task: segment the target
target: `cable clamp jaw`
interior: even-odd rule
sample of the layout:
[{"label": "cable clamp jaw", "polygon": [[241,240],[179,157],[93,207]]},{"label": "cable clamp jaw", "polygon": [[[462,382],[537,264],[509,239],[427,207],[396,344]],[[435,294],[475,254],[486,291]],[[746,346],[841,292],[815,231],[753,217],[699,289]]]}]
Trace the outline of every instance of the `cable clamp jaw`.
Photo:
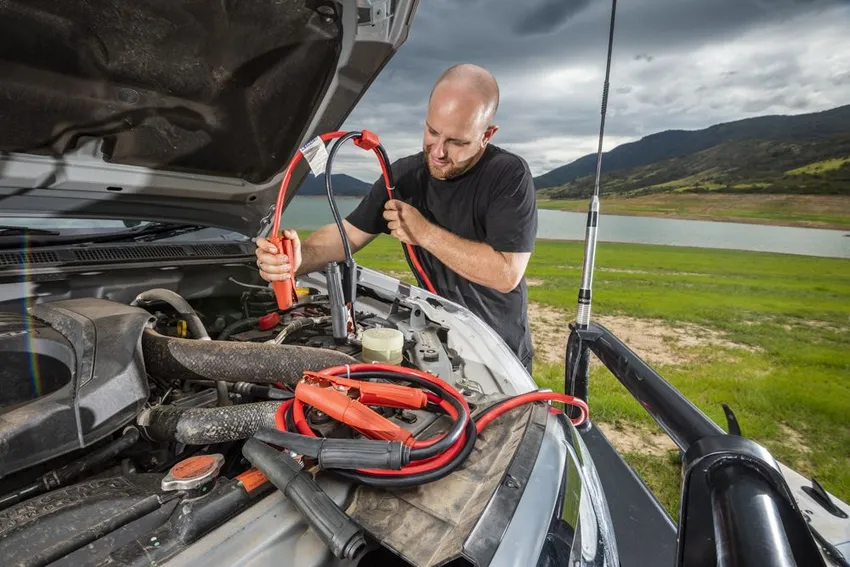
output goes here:
[{"label": "cable clamp jaw", "polygon": [[302,382],[314,386],[331,389],[341,392],[364,405],[388,407],[400,409],[422,409],[427,405],[428,399],[424,391],[420,389],[392,384],[370,382],[338,377],[318,372],[306,371]]}]

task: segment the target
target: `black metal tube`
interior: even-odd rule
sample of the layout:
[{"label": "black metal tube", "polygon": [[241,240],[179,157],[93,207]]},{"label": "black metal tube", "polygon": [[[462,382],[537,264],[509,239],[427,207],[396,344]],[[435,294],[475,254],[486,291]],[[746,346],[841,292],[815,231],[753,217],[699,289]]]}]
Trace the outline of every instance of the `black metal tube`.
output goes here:
[{"label": "black metal tube", "polygon": [[620,381],[672,439],[682,451],[687,451],[690,445],[706,436],[726,434],[723,430],[649,366],[636,354],[608,330],[597,324],[591,324],[600,334],[590,343],[590,348],[616,378]]},{"label": "black metal tube", "polygon": [[[566,348],[565,381],[565,392],[588,403],[589,389],[589,360],[590,352],[589,345],[583,342],[579,331],[573,330],[569,335]],[[577,419],[582,411],[578,408],[570,405],[567,410],[568,417]]]},{"label": "black metal tube", "polygon": [[796,567],[796,563],[778,506],[773,497],[773,492],[765,479],[737,464],[721,467],[712,473],[712,484],[711,499],[716,538],[717,567],[748,567],[754,565],[762,567]]},{"label": "black metal tube", "polygon": [[[294,393],[290,391],[281,389],[268,385],[262,385],[245,382],[231,382],[226,384],[228,390],[232,392],[236,393],[269,400],[287,400],[294,398]],[[216,387],[216,382],[212,380],[199,380],[191,382],[201,386],[212,387]]]},{"label": "black metal tube", "polygon": [[23,488],[8,494],[0,496],[0,511],[1,511],[27,499],[42,493],[46,490],[42,482],[37,482]]}]

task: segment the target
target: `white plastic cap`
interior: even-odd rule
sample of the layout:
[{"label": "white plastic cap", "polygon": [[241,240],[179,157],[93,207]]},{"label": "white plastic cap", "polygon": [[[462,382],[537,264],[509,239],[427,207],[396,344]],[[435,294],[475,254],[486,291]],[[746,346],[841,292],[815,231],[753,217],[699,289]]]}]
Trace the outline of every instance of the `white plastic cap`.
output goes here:
[{"label": "white plastic cap", "polygon": [[371,328],[366,330],[362,334],[361,342],[362,348],[362,361],[368,363],[384,363],[397,364],[401,363],[403,356],[404,335],[396,329],[386,328]]}]

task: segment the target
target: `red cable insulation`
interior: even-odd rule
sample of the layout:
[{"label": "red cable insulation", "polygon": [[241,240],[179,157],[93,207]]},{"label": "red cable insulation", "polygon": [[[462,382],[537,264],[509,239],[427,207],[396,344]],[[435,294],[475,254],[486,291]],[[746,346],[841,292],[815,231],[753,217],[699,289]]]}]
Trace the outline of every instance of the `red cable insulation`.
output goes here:
[{"label": "red cable insulation", "polygon": [[[576,427],[588,419],[589,412],[587,404],[583,401],[568,395],[554,392],[529,392],[514,397],[488,412],[476,422],[476,431],[480,434],[490,423],[501,415],[524,404],[539,401],[555,401],[576,406],[581,410],[580,417],[570,420]],[[464,397],[455,389],[437,377],[415,369],[388,364],[373,364],[363,363],[346,366],[339,366],[326,369],[320,373],[337,376],[343,376],[351,372],[375,370],[383,370],[411,375],[438,385],[462,403],[467,416],[471,416],[471,411]],[[357,469],[358,472],[380,476],[399,476],[422,473],[438,469],[451,462],[466,443],[467,436],[465,430],[456,443],[443,453],[435,456],[417,461],[398,470],[370,469]],[[317,437],[307,422],[303,403],[297,399],[281,403],[274,417],[278,428],[286,432],[285,412],[292,405],[294,423],[298,432],[306,436]],[[454,406],[430,392],[426,394],[430,401],[439,403],[453,419],[458,419],[458,414]],[[434,443],[446,435],[445,434],[423,441],[416,441],[414,447],[424,447]]]},{"label": "red cable insulation", "polygon": [[[275,236],[279,235],[282,209],[287,189],[294,169],[303,157],[300,148],[293,157],[286,170],[280,186],[274,214],[273,225],[271,235]],[[425,283],[427,289],[433,294],[438,295],[435,288],[428,277],[420,263],[418,258],[413,248],[410,244],[404,244],[417,271],[422,279]],[[389,199],[393,199],[388,170],[382,156],[375,147],[373,150],[376,155],[382,171]],[[334,131],[319,135],[320,139],[325,142],[344,136],[347,132],[339,131]]]},{"label": "red cable insulation", "polygon": [[[409,374],[442,387],[460,402],[464,408],[467,416],[471,415],[471,411],[465,399],[462,395],[449,385],[435,376],[410,368],[392,365],[363,363],[346,366],[339,366],[326,369],[320,372],[324,374],[344,376],[351,372],[375,370],[383,370]],[[465,431],[456,443],[448,450],[442,454],[407,465],[400,470],[368,469],[358,469],[358,472],[384,476],[399,476],[430,471],[441,467],[449,463],[462,449],[467,437]],[[317,437],[310,427],[306,420],[303,404],[296,399],[293,405],[293,420],[299,433],[312,437]],[[446,404],[445,408],[453,419],[459,418],[457,412],[453,406]],[[429,444],[437,441],[438,437],[433,440],[427,440]]]},{"label": "red cable insulation", "polygon": [[[280,223],[283,204],[285,200],[286,191],[288,187],[291,177],[295,167],[300,161],[303,155],[300,148],[293,157],[286,170],[280,186],[274,214],[272,236],[277,236],[280,230]],[[347,132],[335,131],[320,135],[321,140],[325,142],[337,138],[344,136]]]},{"label": "red cable insulation", "polygon": [[579,425],[585,421],[589,413],[588,406],[584,401],[568,395],[552,392],[528,392],[517,396],[503,403],[498,407],[489,412],[476,422],[476,428],[479,434],[484,430],[489,423],[508,411],[524,404],[537,401],[557,401],[573,405],[578,406],[581,411],[580,417],[575,419],[570,419],[575,425]]},{"label": "red cable insulation", "polygon": [[[425,284],[428,291],[438,296],[438,294],[434,286],[431,282],[424,269],[421,265],[413,246],[408,243],[404,243],[405,246],[417,272],[418,272]],[[382,170],[388,197],[391,201],[394,198],[392,193],[393,189],[390,185],[387,167],[381,154],[376,150],[375,152]]]}]

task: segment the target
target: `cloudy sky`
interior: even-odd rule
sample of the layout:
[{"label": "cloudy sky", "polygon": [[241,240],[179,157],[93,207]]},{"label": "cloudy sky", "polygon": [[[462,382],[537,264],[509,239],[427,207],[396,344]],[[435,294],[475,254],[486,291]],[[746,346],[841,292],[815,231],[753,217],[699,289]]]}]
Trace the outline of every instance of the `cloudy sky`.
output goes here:
[{"label": "cloudy sky", "polygon": [[[698,129],[720,122],[767,114],[797,114],[850,104],[850,3],[846,0],[632,0],[618,2],[604,150],[664,129]],[[496,122],[501,127],[493,142],[524,156],[536,176],[596,150],[610,11],[608,0],[420,0],[409,38],[346,121],[345,129],[369,128],[378,133],[392,159],[420,151],[428,95],[435,79],[449,65],[466,61],[487,67],[500,82],[501,104]],[[371,182],[380,174],[375,162],[354,147],[340,150],[337,171]]]}]

